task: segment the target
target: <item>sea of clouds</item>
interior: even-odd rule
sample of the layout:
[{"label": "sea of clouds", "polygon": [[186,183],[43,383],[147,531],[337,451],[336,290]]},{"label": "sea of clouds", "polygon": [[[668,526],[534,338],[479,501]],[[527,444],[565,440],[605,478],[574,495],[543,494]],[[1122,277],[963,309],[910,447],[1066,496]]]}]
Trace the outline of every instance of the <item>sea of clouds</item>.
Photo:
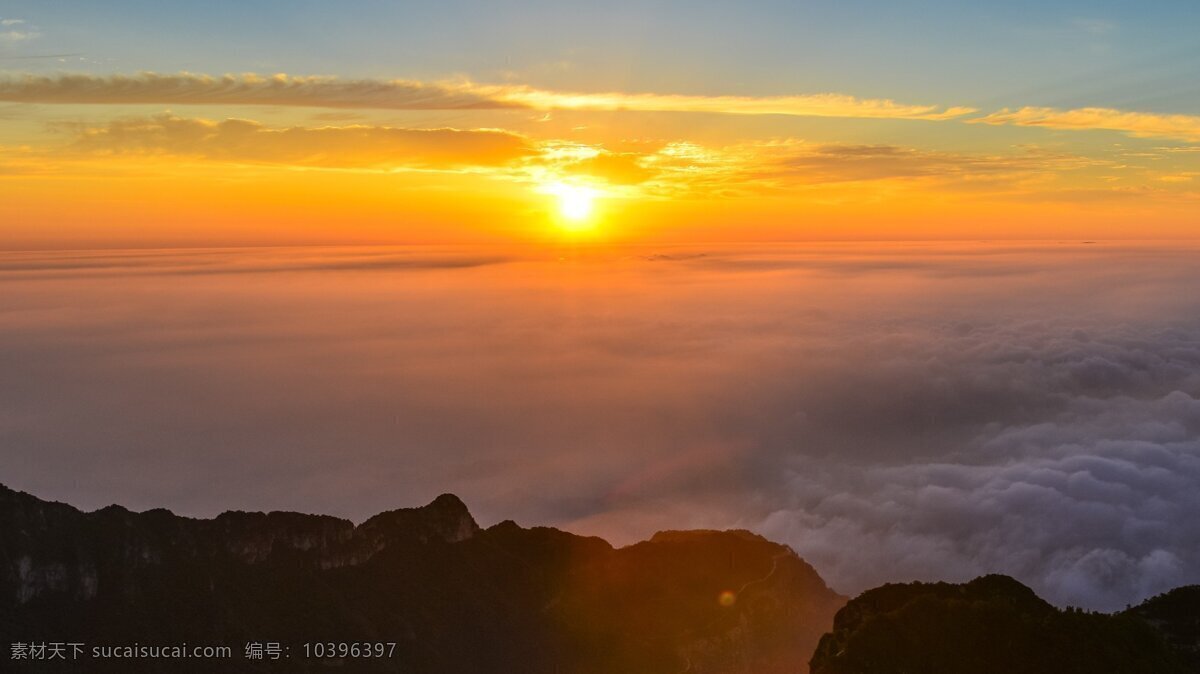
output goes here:
[{"label": "sea of clouds", "polygon": [[628,543],[665,528],[746,527],[793,546],[839,591],[851,594],[887,581],[965,579],[987,572],[1010,573],[1056,603],[1110,610],[1200,578],[1200,252],[1179,245],[1049,244],[885,244],[526,251],[392,248],[12,253],[0,255],[0,436],[5,458],[0,483],[89,509],[114,503],[208,517],[224,509],[290,509],[363,519],[377,511],[422,503],[447,490],[461,495],[484,525],[504,519],[563,527]]}]

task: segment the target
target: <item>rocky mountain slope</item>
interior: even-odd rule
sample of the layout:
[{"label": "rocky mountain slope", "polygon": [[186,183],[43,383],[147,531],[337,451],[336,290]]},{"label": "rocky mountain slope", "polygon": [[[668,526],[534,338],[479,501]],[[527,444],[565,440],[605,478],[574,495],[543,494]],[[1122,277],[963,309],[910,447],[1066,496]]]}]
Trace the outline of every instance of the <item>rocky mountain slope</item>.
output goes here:
[{"label": "rocky mountain slope", "polygon": [[[481,530],[459,498],[445,494],[426,506],[382,513],[359,525],[333,517],[285,513],[226,513],[210,520],[183,518],[164,510],[135,513],[116,506],[89,513],[0,487],[0,643],[75,642],[86,644],[223,644],[232,647],[234,658],[220,661],[87,661],[80,665],[4,660],[21,671],[343,671],[560,673],[667,672],[771,674],[804,671],[808,658],[845,599],[830,590],[811,567],[787,548],[745,531],[665,532],[626,548],[548,528],[523,528],[509,521]],[[303,643],[396,642],[392,657],[373,659],[304,657]],[[245,643],[279,642],[286,650],[280,661],[244,659]]]},{"label": "rocky mountain slope", "polygon": [[[1173,674],[1200,671],[1200,586],[1179,588],[1116,615],[1057,609],[1011,578],[989,575],[964,584],[918,583],[883,585],[846,602],[790,549],[745,531],[666,531],[626,548],[549,528],[523,528],[509,521],[482,530],[459,499],[445,494],[424,507],[386,511],[359,525],[338,518],[292,513],[225,513],[211,520],[183,518],[161,509],[137,514],[116,506],[89,513],[0,487],[0,645],[76,642],[88,649],[80,661],[23,661],[0,655],[0,671],[37,672],[367,672],[551,674],[784,674],[828,674],[1013,674]],[[185,644],[229,645],[228,659],[101,659],[89,657],[91,647],[108,645]],[[389,658],[321,657],[305,644],[396,643]],[[245,658],[245,644],[275,644],[281,647],[279,660]]]}]

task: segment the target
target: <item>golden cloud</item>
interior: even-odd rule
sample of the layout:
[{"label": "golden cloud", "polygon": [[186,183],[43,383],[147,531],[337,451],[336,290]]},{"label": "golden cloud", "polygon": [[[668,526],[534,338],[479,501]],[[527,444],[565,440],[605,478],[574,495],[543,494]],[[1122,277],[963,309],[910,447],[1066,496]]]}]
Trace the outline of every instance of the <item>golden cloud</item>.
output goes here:
[{"label": "golden cloud", "polygon": [[654,177],[657,172],[644,164],[644,155],[636,153],[622,153],[602,152],[594,156],[568,165],[571,173],[587,175],[600,178],[612,184],[620,184],[631,185],[641,183]]},{"label": "golden cloud", "polygon": [[1200,116],[1179,114],[1165,114],[1123,111],[1114,109],[1093,107],[1063,110],[1043,107],[1025,107],[1015,110],[1006,108],[969,122],[998,125],[1036,126],[1060,129],[1079,130],[1091,130],[1098,129],[1124,132],[1137,137],[1161,137],[1196,142],[1200,142]]},{"label": "golden cloud", "polygon": [[606,111],[675,112],[766,115],[943,120],[952,119],[975,112],[975,108],[903,104],[887,99],[863,99],[844,94],[828,93],[809,95],[757,97],[727,96],[697,96],[645,93],[567,93],[541,90],[524,86],[491,86],[470,84],[459,90],[473,92],[497,100],[537,109],[552,109]]}]

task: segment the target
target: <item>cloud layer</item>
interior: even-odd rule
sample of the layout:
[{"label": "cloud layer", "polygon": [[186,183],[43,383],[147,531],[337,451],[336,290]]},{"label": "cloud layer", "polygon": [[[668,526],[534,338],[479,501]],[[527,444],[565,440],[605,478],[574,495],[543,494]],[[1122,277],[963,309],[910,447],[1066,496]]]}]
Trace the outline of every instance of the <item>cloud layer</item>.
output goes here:
[{"label": "cloud layer", "polygon": [[988,180],[993,191],[1039,175],[1061,175],[1099,162],[1072,156],[1031,150],[1007,156],[925,151],[892,145],[816,144],[787,140],[709,148],[689,143],[651,143],[635,151],[612,151],[599,144],[593,145],[554,141],[536,141],[520,134],[494,129],[424,129],[363,125],[270,128],[261,122],[243,119],[210,120],[166,114],[143,117],[126,117],[97,127],[78,123],[56,123],[52,128],[69,134],[73,139],[47,158],[90,158],[168,156],[224,162],[267,163],[289,166],[344,168],[432,168],[507,167],[507,178],[543,183],[567,177],[585,177],[625,195],[660,196],[688,193],[710,195],[718,191],[775,192],[796,185],[810,186],[872,181],[900,181],[944,184]]},{"label": "cloud layer", "polygon": [[746,526],[791,544],[841,591],[852,593],[889,580],[963,578],[990,571],[1011,573],[1060,603],[1112,609],[1173,585],[1200,581],[1200,501],[1200,343],[1194,249],[1101,246],[834,245],[808,247],[619,249],[538,256],[493,249],[277,249],[5,254],[0,269],[0,437],[10,460],[2,480],[44,496],[95,508],[113,502],[209,515],[225,508],[321,510],[360,519],[380,510],[426,501],[444,490],[460,493],[484,522],[513,518],[631,541],[661,528]]},{"label": "cloud layer", "polygon": [[[166,74],[147,72],[130,75],[61,74],[57,75],[14,74],[0,79],[0,102],[60,104],[267,105],[331,108],[403,110],[486,110],[507,109],[702,113],[944,121],[954,120],[993,125],[1033,126],[1069,130],[1113,130],[1139,137],[1156,137],[1200,142],[1200,116],[1124,110],[1099,107],[1064,109],[1029,106],[1016,109],[1006,108],[975,117],[978,109],[966,106],[920,105],[834,93],[778,96],[736,96],[614,92],[588,93],[547,90],[519,84],[490,85],[466,81],[426,82],[411,80],[347,79],[338,77],[248,74],[215,76],[190,73]],[[38,35],[14,24],[0,34],[0,40],[13,42],[31,39]]]}]

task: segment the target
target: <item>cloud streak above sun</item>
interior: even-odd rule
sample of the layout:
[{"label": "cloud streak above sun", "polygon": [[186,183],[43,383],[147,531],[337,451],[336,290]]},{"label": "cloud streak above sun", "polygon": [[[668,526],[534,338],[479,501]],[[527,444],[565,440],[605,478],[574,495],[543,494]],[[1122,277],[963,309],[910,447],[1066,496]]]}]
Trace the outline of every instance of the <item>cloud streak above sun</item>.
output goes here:
[{"label": "cloud streak above sun", "polygon": [[521,106],[440,85],[406,80],[372,80],[325,77],[298,77],[279,74],[265,77],[253,74],[213,76],[189,73],[167,74],[146,72],[133,75],[115,75],[101,76],[81,74],[42,76],[28,74],[0,79],[0,101],[57,104],[149,104],[306,106],[333,108],[434,110],[455,109],[495,109]]},{"label": "cloud streak above sun", "polygon": [[135,75],[95,75],[69,74],[50,76],[25,75],[0,79],[0,101],[60,104],[178,104],[201,105],[270,105],[370,109],[423,110],[513,109],[715,113],[728,114],[945,120],[975,112],[973,108],[902,104],[888,99],[867,99],[841,94],[754,97],[611,93],[575,93],[551,91],[516,85],[484,85],[467,82],[423,82],[408,80],[345,79],[330,77],[300,77],[281,74],[262,76],[254,74],[212,76],[188,73],[162,74],[148,72]]},{"label": "cloud streak above sun", "polygon": [[573,93],[546,91],[524,86],[489,86],[471,85],[470,90],[486,94],[497,100],[513,102],[535,109],[560,110],[714,113],[722,114],[901,119],[942,120],[954,119],[975,112],[974,108],[958,106],[950,107],[902,104],[888,99],[863,99],[848,95],[830,93],[810,95],[753,97],[747,96],[699,96],[633,93]]},{"label": "cloud streak above sun", "polygon": [[145,72],[132,75],[59,74],[55,75],[14,74],[0,78],[0,101],[19,103],[112,105],[145,104],[180,105],[260,105],[377,110],[509,110],[678,113],[946,121],[1073,130],[1109,130],[1141,137],[1157,137],[1200,143],[1200,116],[1122,110],[1102,107],[1067,109],[1029,106],[983,113],[972,106],[915,104],[836,93],[760,96],[703,95],[616,92],[588,93],[549,90],[518,84],[483,84],[466,81],[427,82],[401,79],[348,79],[339,77],[243,74],[215,76],[191,73],[164,74]]}]

